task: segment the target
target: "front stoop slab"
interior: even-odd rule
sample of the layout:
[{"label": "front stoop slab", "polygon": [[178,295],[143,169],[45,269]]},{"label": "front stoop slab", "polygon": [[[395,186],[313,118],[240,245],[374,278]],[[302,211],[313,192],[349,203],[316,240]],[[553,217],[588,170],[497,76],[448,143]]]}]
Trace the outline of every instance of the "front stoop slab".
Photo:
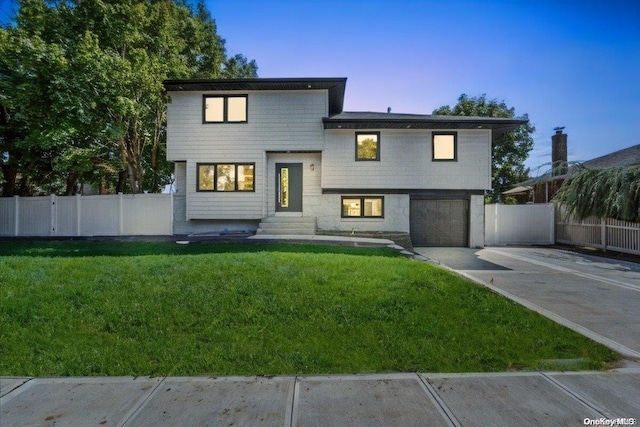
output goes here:
[{"label": "front stoop slab", "polygon": [[46,426],[50,425],[71,426],[121,426],[160,383],[162,379],[135,379],[129,378],[106,378],[34,379],[1,398],[0,425],[5,426]]},{"label": "front stoop slab", "polygon": [[289,424],[290,419],[295,377],[280,377],[274,378],[258,377],[249,379],[245,377],[205,378],[176,378],[166,379],[149,400],[133,416],[127,426],[281,426]]},{"label": "front stoop slab", "polygon": [[324,377],[300,377],[296,385],[292,422],[292,426],[332,426],[369,427],[382,426],[386,427],[399,426],[448,426],[450,422],[445,421],[445,416],[427,391],[417,375],[407,375],[399,374],[395,376],[388,375],[377,377],[370,375],[360,378],[351,376],[341,377],[330,376]]},{"label": "front stoop slab", "polygon": [[529,375],[491,375],[429,376],[427,380],[447,407],[454,413],[459,423],[464,426],[515,425],[523,426],[544,425],[582,425],[584,418],[597,419],[604,415],[568,393],[541,374],[533,373]]}]

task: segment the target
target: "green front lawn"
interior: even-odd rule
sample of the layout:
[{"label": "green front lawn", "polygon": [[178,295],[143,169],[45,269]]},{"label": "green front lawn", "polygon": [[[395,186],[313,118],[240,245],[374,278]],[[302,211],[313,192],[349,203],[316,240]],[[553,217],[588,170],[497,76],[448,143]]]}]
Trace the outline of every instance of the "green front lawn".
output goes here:
[{"label": "green front lawn", "polygon": [[437,267],[397,256],[393,250],[284,245],[199,244],[98,242],[0,242],[0,376],[164,375],[251,375],[404,372],[465,372],[546,369],[604,369],[619,358],[614,352],[487,290]]}]

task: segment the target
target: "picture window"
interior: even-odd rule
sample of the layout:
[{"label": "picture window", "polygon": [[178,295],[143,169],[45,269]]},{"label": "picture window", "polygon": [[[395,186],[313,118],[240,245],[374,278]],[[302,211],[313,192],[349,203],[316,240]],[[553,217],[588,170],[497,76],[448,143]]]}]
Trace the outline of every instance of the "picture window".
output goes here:
[{"label": "picture window", "polygon": [[245,191],[255,191],[255,164],[218,163],[214,164],[197,164],[197,191],[213,191],[222,192]]},{"label": "picture window", "polygon": [[384,197],[346,197],[342,197],[342,218],[380,218],[384,217]]},{"label": "picture window", "polygon": [[380,132],[361,133],[359,131],[356,135],[356,161],[380,161]]},{"label": "picture window", "polygon": [[432,133],[432,151],[433,155],[432,160],[437,161],[457,161],[457,133]]}]

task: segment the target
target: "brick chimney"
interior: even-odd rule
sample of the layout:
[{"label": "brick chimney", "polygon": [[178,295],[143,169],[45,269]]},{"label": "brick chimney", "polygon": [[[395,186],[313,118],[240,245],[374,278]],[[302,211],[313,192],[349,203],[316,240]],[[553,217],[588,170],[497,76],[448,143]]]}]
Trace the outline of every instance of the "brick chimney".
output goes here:
[{"label": "brick chimney", "polygon": [[564,127],[558,127],[553,129],[557,132],[552,137],[552,176],[566,175],[568,171],[567,156],[567,134],[563,133]]}]

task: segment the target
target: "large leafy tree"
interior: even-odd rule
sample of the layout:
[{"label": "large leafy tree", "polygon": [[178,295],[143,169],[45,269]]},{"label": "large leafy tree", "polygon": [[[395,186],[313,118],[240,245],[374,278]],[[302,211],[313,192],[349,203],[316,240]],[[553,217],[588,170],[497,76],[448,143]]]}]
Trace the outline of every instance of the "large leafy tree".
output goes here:
[{"label": "large leafy tree", "polygon": [[[528,179],[530,170],[523,165],[533,147],[533,139],[532,135],[536,128],[528,122],[527,123],[493,141],[492,150],[492,189],[487,198],[493,203],[501,201],[501,193],[513,187],[515,183]],[[506,118],[519,118],[528,120],[528,114],[516,116],[515,108],[507,106],[505,102],[494,99],[488,100],[485,94],[477,97],[470,97],[463,93],[458,99],[457,104],[453,107],[446,105],[434,110],[433,115],[449,115]]]},{"label": "large leafy tree", "polygon": [[125,192],[158,191],[172,173],[165,159],[166,97],[161,82],[168,78],[220,78],[253,77],[257,76],[257,65],[241,55],[227,56],[223,39],[217,34],[215,22],[201,1],[194,9],[184,0],[21,0],[14,24],[0,29],[0,148],[3,177],[3,194],[74,193],[78,182],[89,182],[99,187],[102,192]]}]

